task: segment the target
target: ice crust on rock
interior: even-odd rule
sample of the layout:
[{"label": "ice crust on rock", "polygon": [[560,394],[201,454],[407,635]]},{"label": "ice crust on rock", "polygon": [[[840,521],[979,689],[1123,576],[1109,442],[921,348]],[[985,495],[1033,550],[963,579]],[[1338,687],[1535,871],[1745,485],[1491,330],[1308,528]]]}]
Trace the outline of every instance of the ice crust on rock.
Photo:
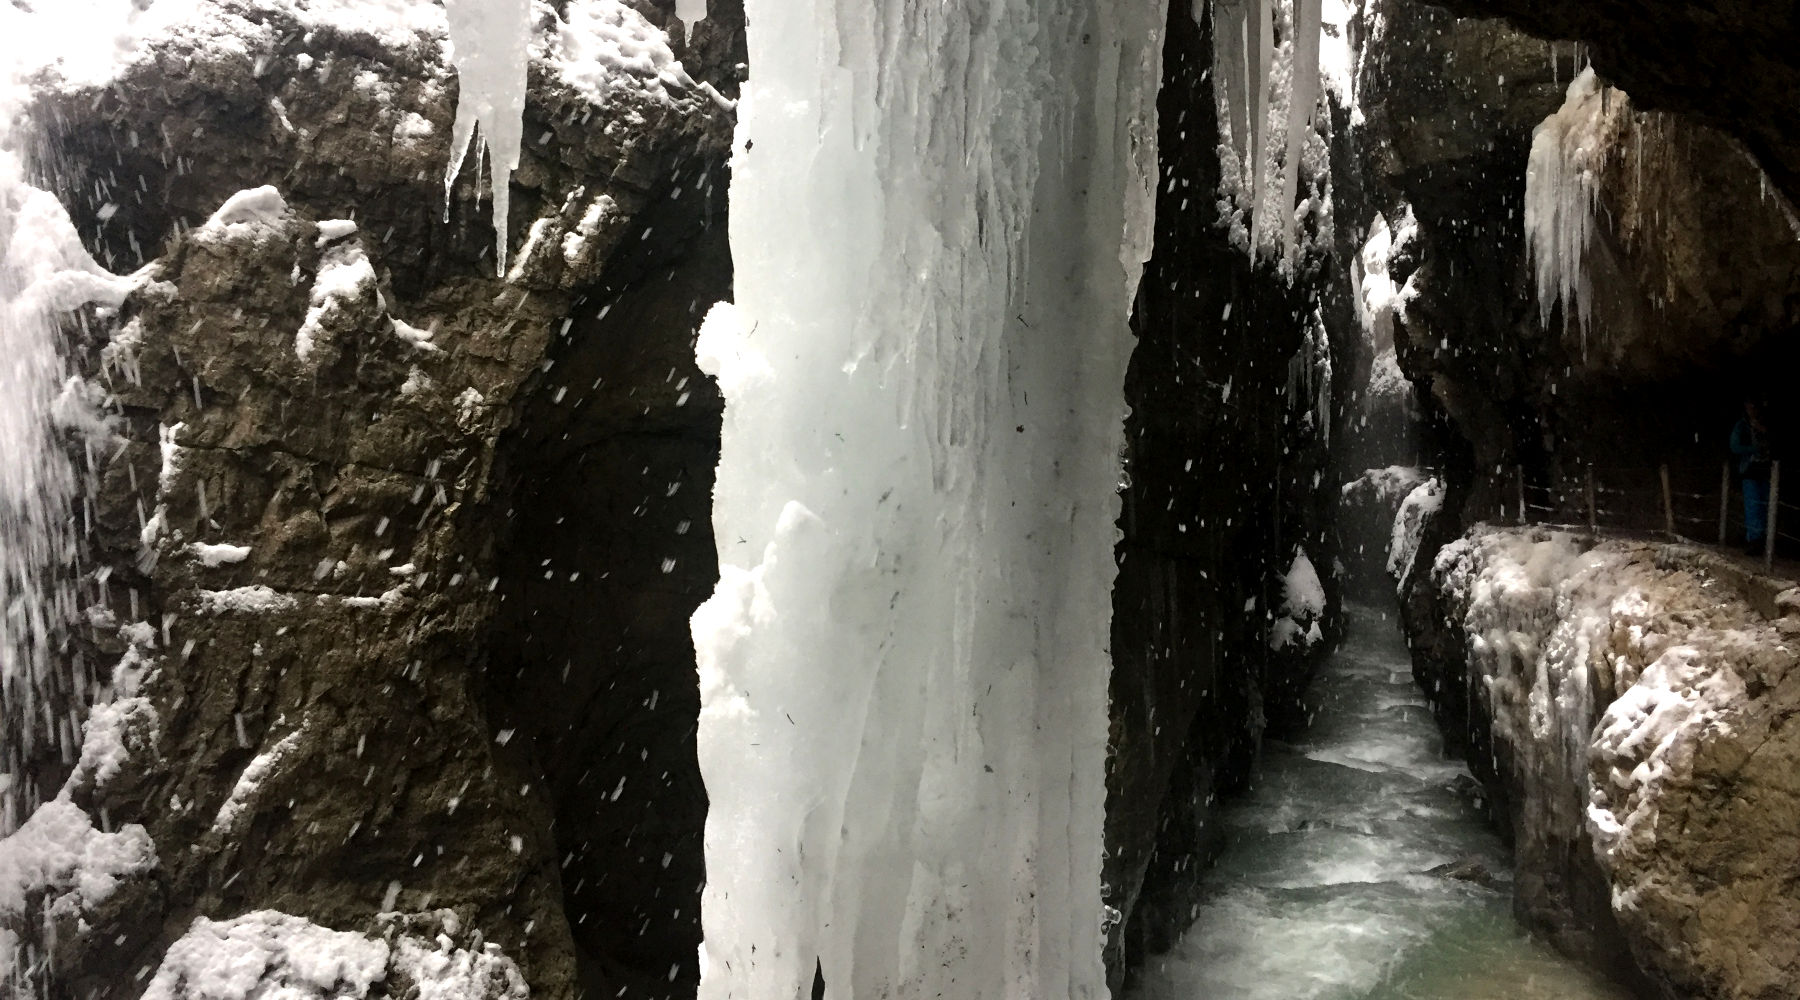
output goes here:
[{"label": "ice crust on rock", "polygon": [[1428,478],[1426,474],[1417,467],[1395,465],[1379,469],[1369,469],[1356,479],[1340,486],[1340,496],[1346,499],[1365,494],[1388,505],[1398,505]]},{"label": "ice crust on rock", "polygon": [[294,353],[302,361],[309,361],[320,341],[328,336],[331,327],[342,319],[356,315],[358,302],[376,295],[376,274],[362,247],[354,242],[331,246],[325,251],[309,295],[309,309],[295,337]]},{"label": "ice crust on rock", "polygon": [[204,225],[206,229],[227,230],[232,226],[280,226],[289,213],[289,208],[284,198],[275,187],[266,185],[258,188],[241,191],[229,197]]},{"label": "ice crust on rock", "polygon": [[1303,647],[1310,647],[1323,639],[1320,623],[1324,618],[1327,602],[1322,582],[1312,562],[1303,549],[1298,549],[1283,579],[1283,596],[1278,610],[1279,616],[1270,626],[1269,643],[1270,649],[1279,650],[1297,643]]},{"label": "ice crust on rock", "polygon": [[385,977],[388,957],[387,944],[353,932],[328,930],[303,918],[263,909],[229,920],[197,919],[190,929],[168,949],[142,1000],[244,1000],[268,993],[295,1000],[365,997],[372,984]]},{"label": "ice crust on rock", "polygon": [[[459,948],[444,933],[432,942],[407,933],[392,940],[326,928],[303,918],[273,910],[258,910],[225,921],[198,917],[185,934],[169,947],[142,1000],[364,1000],[370,996],[413,995],[419,1000],[524,1000],[529,994],[515,963],[491,942],[477,949]],[[402,994],[407,985],[416,987],[416,993]]]},{"label": "ice crust on rock", "polygon": [[[111,830],[103,812],[97,816],[76,803],[74,794],[100,792],[116,779],[134,755],[153,752],[158,732],[158,717],[146,698],[127,697],[96,707],[86,719],[80,755],[71,774],[55,798],[38,806],[18,828],[0,839],[0,990],[10,986],[23,991],[31,988],[18,929],[31,922],[70,928],[76,933],[85,932],[90,914],[116,894],[124,881],[150,872],[159,865],[154,842],[142,824],[127,824]],[[128,626],[120,631],[135,649],[147,627]]]},{"label": "ice crust on rock", "polygon": [[1406,206],[1393,225],[1379,212],[1371,223],[1364,245],[1351,263],[1351,278],[1358,318],[1365,335],[1378,356],[1393,353],[1395,322],[1404,318],[1406,306],[1417,294],[1418,271],[1409,276],[1404,284],[1396,284],[1390,273],[1391,262],[1417,236],[1418,226],[1410,206]]},{"label": "ice crust on rock", "polygon": [[[1698,931],[1663,919],[1672,904],[1708,913],[1719,878],[1718,845],[1689,831],[1696,809],[1767,809],[1790,798],[1791,777],[1741,765],[1768,741],[1786,739],[1769,726],[1782,701],[1774,686],[1792,672],[1792,622],[1766,620],[1729,586],[1696,566],[1696,553],[1617,539],[1594,544],[1572,533],[1534,528],[1478,528],[1439,552],[1431,579],[1466,640],[1470,684],[1483,686],[1499,761],[1504,761],[1527,822],[1562,844],[1591,838],[1594,857],[1611,886],[1614,913],[1651,943],[1650,958],[1661,963]],[[1745,885],[1735,904],[1757,906],[1764,890]],[[1736,761],[1727,791],[1717,788],[1720,761]],[[1646,899],[1655,899],[1653,914],[1636,912]],[[1672,825],[1663,811],[1673,801]],[[1684,951],[1676,964],[1694,960]]]},{"label": "ice crust on rock", "polygon": [[821,966],[829,996],[1104,997],[1101,883],[1109,629],[1128,312],[1151,236],[1163,5],[1093,5],[1065,0],[897,0],[878,9],[834,0],[749,0],[749,79],[742,98],[730,196],[736,303],[709,313],[697,352],[727,398],[714,516],[722,580],[693,618],[702,697],[698,752],[709,795],[701,998],[805,996]]},{"label": "ice crust on rock", "polygon": [[729,104],[709,86],[697,83],[675,57],[667,35],[636,10],[616,0],[570,0],[565,19],[554,26],[542,53],[560,80],[599,105],[616,86],[629,85],[666,101],[670,90],[705,92],[713,101]]}]

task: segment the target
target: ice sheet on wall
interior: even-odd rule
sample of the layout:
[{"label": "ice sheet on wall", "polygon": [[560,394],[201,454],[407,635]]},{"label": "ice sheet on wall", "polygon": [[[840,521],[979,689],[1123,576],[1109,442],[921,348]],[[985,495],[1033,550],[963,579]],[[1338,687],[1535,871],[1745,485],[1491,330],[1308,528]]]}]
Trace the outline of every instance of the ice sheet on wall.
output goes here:
[{"label": "ice sheet on wall", "polygon": [[714,308],[698,348],[727,398],[714,516],[723,579],[693,620],[703,698],[698,750],[709,793],[702,997],[806,998],[820,969],[830,996],[1103,997],[1101,868],[1110,618],[1128,312],[1151,236],[1163,4],[1064,0],[749,0],[750,77],[742,99],[730,205],[737,301]]}]

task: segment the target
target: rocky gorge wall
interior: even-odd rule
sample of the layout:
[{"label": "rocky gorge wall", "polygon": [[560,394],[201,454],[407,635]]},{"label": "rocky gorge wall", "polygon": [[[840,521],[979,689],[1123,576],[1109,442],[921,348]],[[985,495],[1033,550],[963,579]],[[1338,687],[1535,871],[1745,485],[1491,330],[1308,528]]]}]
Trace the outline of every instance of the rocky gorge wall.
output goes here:
[{"label": "rocky gorge wall", "polygon": [[[1800,245],[1779,188],[1727,134],[1688,116],[1646,110],[1657,102],[1613,89],[1587,107],[1602,122],[1581,148],[1594,183],[1593,229],[1580,265],[1592,290],[1592,321],[1584,328],[1563,305],[1541,318],[1525,226],[1526,171],[1536,126],[1563,107],[1569,84],[1593,54],[1602,75],[1610,66],[1586,46],[1534,38],[1498,20],[1483,20],[1404,0],[1381,0],[1366,7],[1375,24],[1358,79],[1368,120],[1369,190],[1376,203],[1405,202],[1418,220],[1418,235],[1395,271],[1412,293],[1394,327],[1397,359],[1423,404],[1427,461],[1448,469],[1455,507],[1486,518],[1515,503],[1517,469],[1540,510],[1576,521],[1585,467],[1600,466],[1602,488],[1636,495],[1628,515],[1653,522],[1658,466],[1670,464],[1683,492],[1716,491],[1724,440],[1746,394],[1786,395],[1775,374],[1792,368],[1790,329],[1800,317]],[[1463,12],[1484,5],[1450,4]]]},{"label": "rocky gorge wall", "polygon": [[[51,180],[96,259],[143,279],[118,312],[90,312],[72,329],[69,446],[86,478],[79,588],[85,609],[64,650],[96,704],[80,761],[42,757],[38,785],[64,793],[0,848],[0,956],[20,958],[0,981],[79,998],[196,996],[206,954],[236,947],[270,985],[391,997],[448,975],[478,996],[688,997],[694,992],[704,793],[692,758],[696,695],[687,619],[716,578],[709,514],[720,400],[693,363],[692,336],[708,306],[731,295],[725,195],[734,92],[744,70],[741,10],[716,1],[689,41],[672,31],[673,4],[570,0],[539,11],[544,48],[532,65],[524,158],[513,180],[509,274],[496,277],[483,178],[465,171],[444,214],[442,177],[456,92],[436,28],[332,21],[287,0],[216,0],[217,23],[157,40],[115,79],[91,88],[45,87],[37,109],[60,151]],[[1107,827],[1113,980],[1185,927],[1216,798],[1244,781],[1264,729],[1301,719],[1299,691],[1336,629],[1328,610],[1289,611],[1283,584],[1302,548],[1333,595],[1327,439],[1316,409],[1319,338],[1310,319],[1329,265],[1315,249],[1298,282],[1251,263],[1220,224],[1209,36],[1184,7],[1170,18],[1158,242],[1133,324],[1141,340],[1125,390],[1132,409],[1114,629],[1114,715]],[[617,42],[619,32],[685,68],[651,75],[575,56]],[[97,883],[57,843],[113,858]],[[1302,641],[1270,646],[1275,624],[1299,616]],[[303,966],[309,952],[340,956],[334,966]]]},{"label": "rocky gorge wall", "polygon": [[[74,890],[80,863],[43,854],[55,831],[28,825],[8,846],[24,860],[23,909],[0,917],[59,996],[136,996],[147,972],[168,968],[172,997],[191,987],[178,957],[222,921],[274,911],[297,923],[224,925],[223,938],[266,941],[267,981],[285,978],[282,943],[338,932],[389,943],[376,988],[397,996],[423,973],[402,969],[402,947],[445,948],[444,969],[500,968],[476,995],[672,995],[692,980],[699,818],[704,809],[687,724],[642,725],[653,707],[617,689],[666,689],[665,716],[694,699],[684,609],[657,619],[649,581],[681,597],[711,585],[706,490],[719,407],[691,362],[699,311],[730,289],[721,204],[732,116],[697,84],[596,69],[578,47],[664,37],[657,24],[624,7],[596,26],[593,5],[572,5],[544,26],[552,41],[533,66],[525,158],[513,182],[512,273],[495,277],[493,235],[467,173],[443,206],[455,82],[433,31],[334,21],[288,3],[220,3],[200,30],[177,32],[98,90],[48,91],[37,111],[54,132],[69,210],[97,257],[122,271],[148,261],[138,291],[74,345],[82,401],[98,407],[71,442],[89,472],[80,518],[92,526],[79,590],[90,601],[69,653],[112,679],[89,693],[104,702],[63,799],[102,829],[136,830],[152,848],[89,898]],[[593,586],[641,587],[640,612],[618,615],[575,656],[520,640],[521,606],[546,568],[518,562],[554,544],[564,598],[603,600]],[[685,51],[687,72],[732,92],[742,34],[723,11]],[[653,520],[632,516],[637,489],[660,500]],[[559,428],[573,420],[588,434],[571,446]],[[646,825],[669,814],[686,839]],[[581,893],[612,878],[604,904]],[[698,481],[678,499],[668,482]],[[547,619],[567,604],[537,601]]]},{"label": "rocky gorge wall", "polygon": [[[1212,821],[1217,803],[1246,782],[1265,729],[1280,733],[1304,722],[1304,686],[1338,632],[1330,487],[1326,482],[1330,408],[1320,415],[1305,380],[1294,381],[1293,361],[1312,367],[1307,331],[1327,285],[1330,263],[1315,245],[1292,281],[1232,243],[1217,194],[1220,179],[1210,11],[1199,19],[1184,5],[1171,5],[1159,107],[1161,165],[1155,250],[1146,268],[1132,324],[1140,340],[1127,376],[1127,453],[1113,627],[1112,732],[1105,879],[1122,919],[1113,929],[1108,955],[1115,984],[1143,958],[1167,949],[1187,925],[1205,867],[1218,846]],[[1283,575],[1302,549],[1324,579],[1332,606],[1317,618],[1319,639],[1278,645],[1270,640],[1283,614]]]},{"label": "rocky gorge wall", "polygon": [[1754,578],[1728,559],[1690,547],[1585,538],[1541,529],[1480,529],[1445,546],[1421,548],[1401,605],[1419,679],[1446,727],[1461,734],[1471,768],[1490,790],[1496,817],[1511,834],[1517,857],[1515,910],[1562,947],[1637,979],[1647,996],[1771,999],[1788,995],[1800,974],[1800,862],[1795,862],[1795,754],[1800,753],[1793,703],[1800,693],[1793,642],[1800,629],[1800,590]]},{"label": "rocky gorge wall", "polygon": [[[1725,437],[1745,396],[1764,391],[1782,400],[1799,306],[1800,259],[1783,166],[1793,139],[1777,114],[1753,122],[1744,95],[1792,76],[1792,60],[1740,35],[1754,19],[1747,10],[1652,4],[1645,8],[1459,0],[1435,6],[1385,0],[1364,7],[1373,23],[1358,82],[1368,122],[1366,196],[1389,217],[1402,201],[1417,219],[1418,233],[1390,268],[1408,293],[1393,323],[1397,362],[1420,395],[1425,463],[1442,471],[1441,498],[1409,537],[1400,595],[1415,667],[1452,752],[1467,759],[1517,852],[1516,913],[1564,950],[1606,965],[1648,996],[1771,997],[1792,993],[1794,944],[1789,782],[1777,760],[1791,748],[1785,720],[1792,623],[1772,584],[1697,549],[1488,527],[1517,520],[1520,481],[1532,520],[1586,522],[1582,480],[1594,468],[1603,525],[1661,529],[1658,466],[1672,468],[1680,531],[1711,538]],[[1577,165],[1593,194],[1592,230],[1578,261],[1593,295],[1585,328],[1565,301],[1542,315],[1524,219],[1534,132],[1551,114],[1581,134]],[[1586,88],[1569,86],[1590,60],[1600,79]],[[1717,62],[1724,37],[1739,37],[1747,48]],[[1373,477],[1354,493],[1378,494]]]}]

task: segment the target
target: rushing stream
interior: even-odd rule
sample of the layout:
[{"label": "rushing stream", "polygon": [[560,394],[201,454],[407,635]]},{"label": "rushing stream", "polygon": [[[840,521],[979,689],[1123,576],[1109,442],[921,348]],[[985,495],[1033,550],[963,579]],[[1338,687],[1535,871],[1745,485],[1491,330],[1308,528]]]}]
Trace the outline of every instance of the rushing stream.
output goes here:
[{"label": "rushing stream", "polygon": [[[1223,815],[1229,845],[1209,876],[1210,892],[1193,925],[1172,953],[1150,960],[1136,1000],[1626,1000],[1631,995],[1524,935],[1511,916],[1506,850],[1459,787],[1469,786],[1462,764],[1444,759],[1430,711],[1412,683],[1406,649],[1392,616],[1366,607],[1352,607],[1347,641],[1327,664],[1315,686],[1316,722],[1296,745],[1268,744],[1255,789]],[[1493,887],[1426,872],[1446,864],[1490,874]]]}]

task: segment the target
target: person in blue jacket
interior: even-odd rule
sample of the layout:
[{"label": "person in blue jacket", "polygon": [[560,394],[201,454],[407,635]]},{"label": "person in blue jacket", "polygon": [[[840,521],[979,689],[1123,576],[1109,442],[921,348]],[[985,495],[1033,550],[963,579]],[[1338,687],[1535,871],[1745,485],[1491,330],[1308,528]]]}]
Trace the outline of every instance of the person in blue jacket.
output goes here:
[{"label": "person in blue jacket", "polygon": [[1770,436],[1757,399],[1745,400],[1743,415],[1731,431],[1730,447],[1741,484],[1744,504],[1746,553],[1761,555],[1765,549],[1771,466]]}]

